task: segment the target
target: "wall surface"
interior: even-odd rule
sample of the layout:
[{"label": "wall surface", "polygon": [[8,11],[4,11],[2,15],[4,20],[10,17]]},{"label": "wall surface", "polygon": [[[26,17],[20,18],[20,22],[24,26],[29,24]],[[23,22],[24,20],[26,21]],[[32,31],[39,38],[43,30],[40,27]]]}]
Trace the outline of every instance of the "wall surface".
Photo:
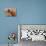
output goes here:
[{"label": "wall surface", "polygon": [[[0,44],[7,44],[8,43],[8,39],[7,39],[9,32],[17,32],[15,33],[19,32],[17,30],[17,24],[46,24],[46,0],[0,0]],[[3,9],[8,7],[16,7],[17,13],[16,17],[6,17],[3,10],[5,10]],[[17,43],[17,40],[16,41]]]}]

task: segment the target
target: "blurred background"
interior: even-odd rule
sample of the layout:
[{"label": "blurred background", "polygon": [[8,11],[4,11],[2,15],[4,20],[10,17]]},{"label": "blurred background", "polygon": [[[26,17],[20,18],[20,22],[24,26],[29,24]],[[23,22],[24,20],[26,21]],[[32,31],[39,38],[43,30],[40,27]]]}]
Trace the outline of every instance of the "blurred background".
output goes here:
[{"label": "blurred background", "polygon": [[[18,32],[17,28],[18,30],[17,25],[20,24],[46,24],[46,0],[0,0],[0,44],[7,44],[8,43],[8,39],[7,39],[9,32],[16,32],[17,36],[18,35],[17,31]],[[16,8],[16,16],[14,17],[6,17],[4,11],[5,8],[10,8],[8,7],[12,7]],[[18,37],[17,37],[16,41],[14,42],[18,43],[18,39],[17,41]]]}]

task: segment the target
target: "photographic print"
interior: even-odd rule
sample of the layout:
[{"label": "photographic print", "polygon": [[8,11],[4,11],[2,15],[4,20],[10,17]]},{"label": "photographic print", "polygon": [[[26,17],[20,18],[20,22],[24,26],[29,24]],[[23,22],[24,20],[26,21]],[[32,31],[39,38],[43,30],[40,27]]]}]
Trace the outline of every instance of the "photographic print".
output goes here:
[{"label": "photographic print", "polygon": [[16,16],[16,8],[5,8],[4,11],[5,11],[5,15],[8,16]]}]

